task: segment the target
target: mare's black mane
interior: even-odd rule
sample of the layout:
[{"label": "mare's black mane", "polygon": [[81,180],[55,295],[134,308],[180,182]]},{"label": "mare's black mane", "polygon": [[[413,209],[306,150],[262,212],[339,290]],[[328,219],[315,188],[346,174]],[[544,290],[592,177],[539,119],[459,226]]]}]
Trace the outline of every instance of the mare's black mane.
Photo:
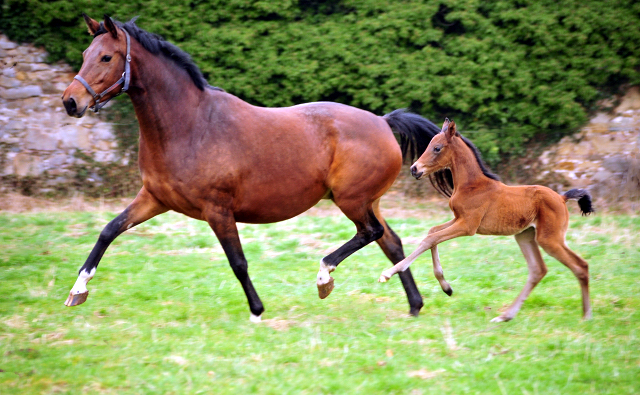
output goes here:
[{"label": "mare's black mane", "polygon": [[[127,31],[131,37],[138,41],[145,49],[155,55],[162,55],[170,59],[187,72],[198,89],[203,90],[206,88],[223,91],[221,88],[210,86],[197,66],[188,54],[173,44],[167,41],[160,35],[148,32],[142,29],[135,24],[137,17],[133,17],[130,21],[124,23],[114,20],[114,23],[120,28]],[[108,32],[104,26],[104,22],[100,22],[100,29],[93,35],[95,37]]]}]

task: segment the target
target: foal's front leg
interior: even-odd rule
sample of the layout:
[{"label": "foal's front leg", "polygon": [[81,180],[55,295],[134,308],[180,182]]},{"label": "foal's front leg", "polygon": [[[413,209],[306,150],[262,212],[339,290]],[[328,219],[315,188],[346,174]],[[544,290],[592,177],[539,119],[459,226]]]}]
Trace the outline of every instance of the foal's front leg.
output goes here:
[{"label": "foal's front leg", "polygon": [[470,226],[467,222],[462,219],[454,219],[452,224],[448,227],[427,236],[413,253],[406,258],[389,269],[383,271],[379,279],[379,282],[385,282],[390,279],[393,275],[407,269],[419,255],[440,243],[457,237],[464,236],[473,235],[477,227]]},{"label": "foal's front leg", "polygon": [[134,200],[125,210],[108,224],[101,232],[98,240],[84,264],[80,269],[78,277],[67,299],[64,304],[67,306],[75,306],[84,303],[88,296],[87,284],[94,276],[98,265],[103,255],[108,247],[118,235],[131,228],[155,216],[167,211],[167,208],[163,205],[143,187]]},{"label": "foal's front leg", "polygon": [[[434,245],[431,249],[433,269],[436,278],[440,284],[442,289],[447,295],[451,296],[453,292],[451,287],[444,277],[443,270],[441,266],[438,251],[437,245]],[[454,219],[445,223],[431,228],[428,233],[429,235],[449,227],[456,221]]]}]

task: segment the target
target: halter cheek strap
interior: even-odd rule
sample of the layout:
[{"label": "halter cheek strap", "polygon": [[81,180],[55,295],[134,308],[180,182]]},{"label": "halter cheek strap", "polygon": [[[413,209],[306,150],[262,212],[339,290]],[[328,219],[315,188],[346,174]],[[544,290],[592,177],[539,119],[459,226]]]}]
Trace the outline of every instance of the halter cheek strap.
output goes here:
[{"label": "halter cheek strap", "polygon": [[[125,69],[120,79],[107,89],[98,95],[85,80],[80,75],[76,75],[74,79],[79,81],[93,97],[94,101],[94,105],[91,107],[94,112],[98,113],[100,109],[106,105],[111,98],[115,97],[128,90],[131,76],[130,67],[131,58],[130,53],[130,36],[126,30],[122,29],[124,31],[126,38],[126,56]],[[117,94],[110,98],[104,101],[100,100],[119,85],[123,83],[123,86]]]}]

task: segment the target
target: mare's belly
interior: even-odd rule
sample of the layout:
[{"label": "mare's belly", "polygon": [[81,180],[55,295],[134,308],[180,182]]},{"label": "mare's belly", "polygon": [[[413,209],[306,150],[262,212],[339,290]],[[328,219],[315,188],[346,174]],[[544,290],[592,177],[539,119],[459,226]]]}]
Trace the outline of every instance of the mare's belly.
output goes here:
[{"label": "mare's belly", "polygon": [[270,186],[270,188],[260,189],[245,193],[239,205],[234,208],[235,221],[249,223],[270,223],[283,221],[294,217],[306,211],[327,195],[327,189],[323,184],[305,186],[299,185],[299,188],[281,188]]}]

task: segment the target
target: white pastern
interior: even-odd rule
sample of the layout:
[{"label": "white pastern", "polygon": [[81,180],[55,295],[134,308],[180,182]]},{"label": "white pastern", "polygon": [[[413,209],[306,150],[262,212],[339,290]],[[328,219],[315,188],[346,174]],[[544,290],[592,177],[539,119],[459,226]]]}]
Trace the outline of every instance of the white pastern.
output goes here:
[{"label": "white pastern", "polygon": [[254,323],[260,323],[261,321],[261,315],[259,316],[257,316],[253,314],[251,314],[250,317],[250,321]]},{"label": "white pastern", "polygon": [[89,281],[95,276],[96,268],[92,268],[91,272],[81,271],[70,293],[73,295],[80,294],[88,292],[86,286]]},{"label": "white pastern", "polygon": [[382,283],[383,283],[388,281],[395,273],[392,272],[391,269],[388,269],[382,272],[380,278],[377,280]]},{"label": "white pastern", "polygon": [[320,263],[320,268],[317,277],[317,283],[318,285],[322,285],[327,284],[330,280],[331,278],[330,273],[333,272],[336,268],[335,266],[327,265],[325,264],[323,260],[321,260]]}]

